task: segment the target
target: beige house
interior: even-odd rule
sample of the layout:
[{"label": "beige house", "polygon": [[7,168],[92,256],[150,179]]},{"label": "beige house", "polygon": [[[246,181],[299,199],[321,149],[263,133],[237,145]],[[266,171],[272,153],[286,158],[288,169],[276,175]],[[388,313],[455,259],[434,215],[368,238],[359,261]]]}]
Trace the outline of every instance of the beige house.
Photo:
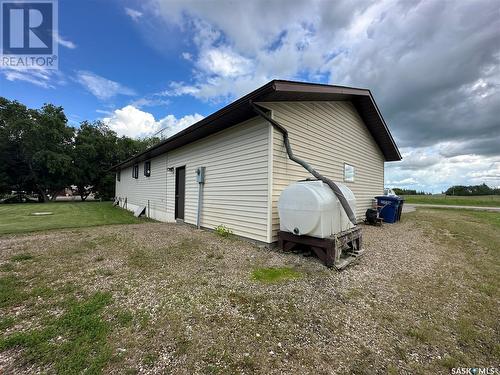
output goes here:
[{"label": "beige house", "polygon": [[[336,181],[346,184],[355,194],[357,201],[356,217],[361,220],[373,197],[384,192],[384,162],[401,160],[400,153],[369,90],[336,86],[274,80],[193,125],[145,151],[115,166],[116,174],[116,195],[122,207],[131,210],[144,207],[147,216],[165,222],[183,221],[192,224],[197,224],[199,209],[199,225],[211,229],[222,223],[238,235],[267,243],[276,242],[279,225],[277,203],[281,191],[292,182],[311,177],[305,169],[288,159],[281,133],[253,110],[252,102],[266,111],[274,120],[287,129],[294,154],[308,162],[320,173]],[[205,166],[205,177],[200,194],[196,170]]]}]

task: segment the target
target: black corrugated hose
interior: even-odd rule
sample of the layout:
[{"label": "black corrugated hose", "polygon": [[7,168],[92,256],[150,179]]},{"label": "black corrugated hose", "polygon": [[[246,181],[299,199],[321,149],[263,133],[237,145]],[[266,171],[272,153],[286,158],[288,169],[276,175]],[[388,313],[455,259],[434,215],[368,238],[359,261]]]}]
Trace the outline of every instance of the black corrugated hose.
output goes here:
[{"label": "black corrugated hose", "polygon": [[289,140],[288,131],[281,125],[270,117],[261,109],[250,100],[250,104],[255,112],[270,123],[282,133],[286,150],[289,158],[303,167],[317,179],[322,181],[330,187],[340,202],[350,221],[356,226],[356,218],[349,205],[347,200],[338,186],[335,182],[319,173],[303,160],[294,156]]}]

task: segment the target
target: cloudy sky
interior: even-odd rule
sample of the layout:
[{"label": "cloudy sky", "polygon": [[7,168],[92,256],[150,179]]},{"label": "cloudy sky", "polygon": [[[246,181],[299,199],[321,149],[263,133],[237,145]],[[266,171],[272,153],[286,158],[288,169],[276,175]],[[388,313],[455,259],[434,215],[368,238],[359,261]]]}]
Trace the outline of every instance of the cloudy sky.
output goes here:
[{"label": "cloudy sky", "polygon": [[272,79],[278,78],[357,86],[371,89],[404,157],[404,162],[386,164],[386,185],[420,189],[437,193],[452,184],[475,184],[484,182],[492,186],[500,186],[500,1],[490,1],[390,1],[297,1],[293,0],[261,1],[191,1],[135,0],[83,1],[59,0],[59,70],[35,72],[0,70],[0,95],[37,108],[45,102],[63,105],[73,126],[85,119],[102,119],[120,134],[141,137],[166,127],[169,135],[176,132]]}]

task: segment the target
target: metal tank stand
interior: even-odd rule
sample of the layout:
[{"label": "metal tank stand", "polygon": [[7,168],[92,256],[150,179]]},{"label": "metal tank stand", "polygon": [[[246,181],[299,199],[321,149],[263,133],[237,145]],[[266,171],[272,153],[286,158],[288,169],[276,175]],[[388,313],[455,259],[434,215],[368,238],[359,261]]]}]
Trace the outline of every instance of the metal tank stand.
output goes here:
[{"label": "metal tank stand", "polygon": [[341,270],[361,256],[365,252],[362,248],[362,229],[356,225],[356,227],[327,238],[319,238],[308,236],[300,236],[289,232],[279,231],[279,246],[283,251],[288,252],[297,247],[309,247],[327,267],[334,267],[338,270]]}]

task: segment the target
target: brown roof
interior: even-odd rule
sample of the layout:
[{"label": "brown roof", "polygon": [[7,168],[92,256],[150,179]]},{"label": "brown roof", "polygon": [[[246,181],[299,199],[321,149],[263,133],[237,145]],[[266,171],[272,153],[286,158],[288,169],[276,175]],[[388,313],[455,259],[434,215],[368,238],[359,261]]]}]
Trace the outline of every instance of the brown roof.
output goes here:
[{"label": "brown roof", "polygon": [[250,101],[258,102],[289,101],[351,101],[354,105],[384,155],[386,161],[394,161],[401,160],[401,155],[380,112],[370,91],[366,89],[320,84],[278,80],[273,80],[178,133],[164,140],[150,148],[114,166],[113,169],[126,167],[140,161],[146,160],[200,139],[249,119],[256,116],[250,105]]}]

